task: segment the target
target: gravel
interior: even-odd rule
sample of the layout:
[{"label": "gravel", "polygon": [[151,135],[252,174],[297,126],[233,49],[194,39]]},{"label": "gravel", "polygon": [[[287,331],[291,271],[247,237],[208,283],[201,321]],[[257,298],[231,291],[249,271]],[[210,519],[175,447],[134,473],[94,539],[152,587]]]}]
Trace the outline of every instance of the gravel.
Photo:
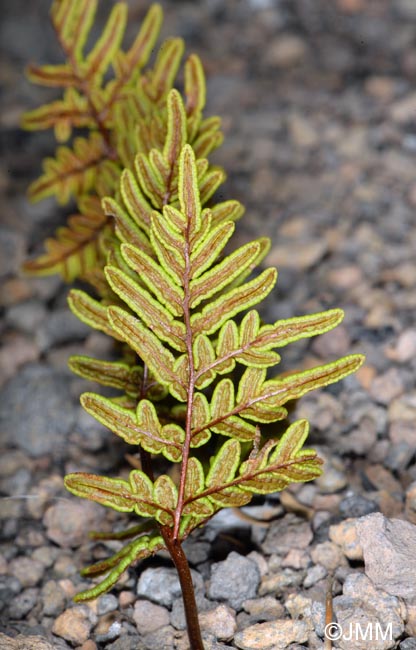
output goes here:
[{"label": "gravel", "polygon": [[[208,78],[208,112],[222,116],[226,139],[213,158],[229,175],[221,191],[224,200],[237,197],[246,207],[245,217],[237,226],[237,244],[264,235],[273,241],[266,263],[279,268],[278,286],[261,308],[265,322],[340,306],[346,311],[343,324],[331,333],[282,349],[281,372],[304,368],[356,351],[366,353],[366,365],[354,376],[293,403],[289,419],[307,417],[311,422],[310,442],[325,460],[323,478],[308,485],[292,485],[285,493],[257,499],[254,507],[222,513],[186,541],[207,650],[254,649],[319,650],[323,643],[328,576],[334,575],[334,609],[342,625],[393,622],[393,639],[374,645],[375,650],[393,647],[409,650],[416,645],[415,557],[416,503],[416,391],[415,387],[416,197],[414,114],[415,108],[414,0],[336,0],[293,1],[251,0],[165,1],[165,32],[184,36],[188,52],[197,51],[203,59]],[[52,153],[52,137],[19,131],[20,112],[44,102],[48,91],[23,82],[22,69],[31,61],[57,63],[59,54],[47,18],[51,0],[33,0],[28,7],[18,0],[5,6],[1,24],[2,92],[0,183],[2,224],[0,228],[0,337],[0,524],[0,649],[13,650],[188,650],[183,606],[177,575],[162,553],[124,573],[118,585],[91,605],[73,605],[73,595],[91,583],[79,577],[79,569],[119,550],[119,543],[88,541],[89,530],[120,530],[128,525],[125,515],[69,496],[63,488],[63,475],[70,470],[127,476],[126,452],[135,453],[85,414],[79,407],[78,394],[97,387],[71,375],[66,366],[70,353],[109,357],[113,350],[104,335],[91,331],[71,315],[66,303],[67,288],[58,277],[32,279],[20,273],[21,264],[62,221],[63,213],[51,199],[31,206],[22,193],[40,172],[43,157]],[[129,28],[132,36],[144,7],[130,7]],[[112,3],[104,0],[98,12],[104,16]]]},{"label": "gravel", "polygon": [[213,564],[211,570],[211,576],[208,589],[208,596],[212,599],[229,602],[232,608],[236,610],[240,609],[244,601],[255,596],[260,582],[260,573],[256,564],[252,561],[242,556],[235,552],[231,552],[225,560],[221,562]]}]

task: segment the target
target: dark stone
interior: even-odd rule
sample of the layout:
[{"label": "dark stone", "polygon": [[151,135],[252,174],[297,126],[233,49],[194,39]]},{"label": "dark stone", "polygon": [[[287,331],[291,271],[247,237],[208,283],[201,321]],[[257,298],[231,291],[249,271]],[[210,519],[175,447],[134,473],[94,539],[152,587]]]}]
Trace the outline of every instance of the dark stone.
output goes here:
[{"label": "dark stone", "polygon": [[354,494],[345,498],[340,502],[339,509],[341,515],[345,518],[356,518],[375,512],[379,510],[377,503],[362,496]]},{"label": "dark stone", "polygon": [[416,637],[409,637],[400,642],[399,649],[400,650],[416,650]]},{"label": "dark stone", "polygon": [[33,608],[38,600],[39,593],[39,589],[35,588],[28,588],[16,596],[10,603],[9,610],[10,614],[13,619],[21,619],[25,617]]}]

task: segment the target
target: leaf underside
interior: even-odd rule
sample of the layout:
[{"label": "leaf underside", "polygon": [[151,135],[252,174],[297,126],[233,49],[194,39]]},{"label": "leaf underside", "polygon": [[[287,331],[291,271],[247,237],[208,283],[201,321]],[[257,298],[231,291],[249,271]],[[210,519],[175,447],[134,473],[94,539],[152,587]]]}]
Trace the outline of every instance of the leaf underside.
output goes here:
[{"label": "leaf underside", "polygon": [[[128,6],[116,2],[99,38],[86,50],[98,0],[54,0],[51,17],[68,61],[62,65],[29,68],[29,78],[38,83],[63,89],[63,98],[27,114],[23,124],[30,129],[53,128],[60,143],[55,156],[45,161],[43,175],[29,189],[32,200],[54,195],[62,204],[75,197],[79,211],[46,244],[46,253],[25,266],[28,271],[38,273],[60,272],[68,281],[81,277],[95,287],[95,298],[79,288],[71,290],[68,304],[83,322],[115,339],[120,356],[110,361],[83,356],[72,357],[69,367],[80,376],[120,391],[118,396],[104,397],[91,390],[80,397],[84,409],[128,444],[139,447],[143,465],[127,476],[111,478],[77,471],[66,476],[64,485],[75,495],[144,519],[141,525],[111,538],[129,540],[120,551],[84,570],[84,576],[105,576],[100,583],[77,596],[78,601],[94,598],[112,587],[126,568],[190,534],[222,508],[246,505],[254,495],[281,491],[291,483],[312,480],[321,474],[322,464],[315,451],[304,446],[309,427],[305,419],[289,423],[284,434],[272,436],[273,424],[288,418],[288,403],[315,389],[322,388],[358,370],[364,359],[356,353],[306,370],[278,375],[273,370],[280,361],[280,349],[290,343],[325,333],[340,324],[344,314],[339,308],[264,324],[256,306],[275,288],[277,270],[261,267],[271,243],[265,237],[230,250],[230,240],[244,208],[235,200],[215,201],[214,194],[224,180],[224,171],[210,164],[207,156],[221,143],[220,121],[203,115],[206,96],[204,73],[198,57],[192,54],[185,63],[183,96],[174,86],[185,47],[181,39],[169,38],[160,48],[151,67],[147,64],[160,30],[162,15],[160,5],[152,5],[133,44],[127,49],[122,48]],[[153,474],[148,470],[155,455],[179,466],[179,473]],[[268,435],[262,434],[261,425],[268,424]]]}]

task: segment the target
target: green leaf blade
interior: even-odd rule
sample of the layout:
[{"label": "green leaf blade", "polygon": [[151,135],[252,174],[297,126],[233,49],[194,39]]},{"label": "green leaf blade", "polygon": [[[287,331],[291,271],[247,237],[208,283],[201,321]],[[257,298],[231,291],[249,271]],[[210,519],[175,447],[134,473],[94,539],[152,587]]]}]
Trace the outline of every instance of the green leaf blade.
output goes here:
[{"label": "green leaf blade", "polygon": [[88,499],[112,508],[120,512],[131,512],[134,508],[134,498],[131,493],[129,483],[121,479],[113,479],[101,476],[79,472],[70,474],[65,477],[64,482],[65,486],[70,492],[79,497]]}]

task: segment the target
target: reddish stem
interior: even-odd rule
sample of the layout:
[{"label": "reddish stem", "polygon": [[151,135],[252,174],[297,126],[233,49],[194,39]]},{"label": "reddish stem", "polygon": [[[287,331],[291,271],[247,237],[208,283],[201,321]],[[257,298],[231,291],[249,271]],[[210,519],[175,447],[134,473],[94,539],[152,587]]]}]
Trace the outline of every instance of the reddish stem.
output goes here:
[{"label": "reddish stem", "polygon": [[188,637],[190,644],[190,650],[204,650],[204,645],[202,639],[198,616],[195,594],[190,568],[185,554],[179,540],[172,537],[172,529],[162,526],[161,532],[168,550],[177,570],[181,588],[187,626]]}]

